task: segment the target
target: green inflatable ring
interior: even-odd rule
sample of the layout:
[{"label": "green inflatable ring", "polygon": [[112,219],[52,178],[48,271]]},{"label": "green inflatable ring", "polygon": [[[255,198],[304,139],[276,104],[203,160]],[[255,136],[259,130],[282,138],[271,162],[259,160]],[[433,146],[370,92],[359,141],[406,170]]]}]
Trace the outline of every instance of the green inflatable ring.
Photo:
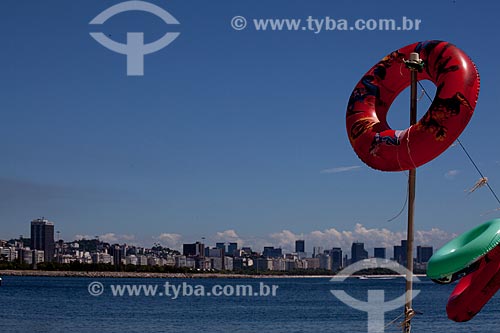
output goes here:
[{"label": "green inflatable ring", "polygon": [[436,282],[441,283],[450,283],[464,276],[477,268],[478,260],[498,245],[500,244],[500,219],[494,219],[478,226],[468,231],[452,240],[439,249],[429,260],[427,268],[427,276]]}]

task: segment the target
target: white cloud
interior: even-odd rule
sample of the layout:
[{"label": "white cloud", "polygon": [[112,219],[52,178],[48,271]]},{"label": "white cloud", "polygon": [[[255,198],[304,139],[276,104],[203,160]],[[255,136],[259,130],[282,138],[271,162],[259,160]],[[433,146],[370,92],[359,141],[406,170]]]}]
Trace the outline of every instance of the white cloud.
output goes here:
[{"label": "white cloud", "polygon": [[[106,233],[101,235],[97,236],[99,239],[100,241],[110,243],[126,243],[132,245],[131,242],[135,240],[136,239],[135,235],[131,234],[127,235],[128,234],[118,235],[114,233]],[[96,236],[84,235],[79,234],[74,236],[75,240],[80,240],[84,239],[89,240],[94,239],[97,237]]]},{"label": "white cloud", "polygon": [[114,233],[107,233],[99,236],[99,240],[103,241],[104,242],[110,243],[114,243],[118,242],[118,238],[116,234]]},{"label": "white cloud", "polygon": [[238,235],[234,229],[229,229],[221,232],[217,232],[215,236],[214,237],[215,241],[228,242],[237,242],[240,247],[244,244],[245,244],[245,241]]},{"label": "white cloud", "polygon": [[[304,239],[309,250],[314,246],[320,246],[326,249],[334,247],[340,247],[345,251],[349,252],[353,242],[357,241],[365,243],[365,249],[372,249],[375,247],[384,247],[388,249],[388,254],[391,253],[394,245],[399,245],[402,240],[406,239],[406,232],[400,231],[392,231],[386,228],[368,228],[357,222],[352,230],[339,230],[335,228],[331,228],[323,230],[316,230],[312,231],[307,234],[296,234],[289,230],[284,230],[280,232],[270,234],[265,244],[277,246],[282,248],[286,251],[294,251],[295,240],[300,239]],[[415,232],[415,246],[420,245],[431,245],[438,248],[457,235],[455,234],[450,234],[438,228],[433,228],[429,230],[421,230]],[[255,248],[255,250],[261,251],[261,248]],[[249,242],[253,247],[254,243]],[[257,243],[261,245],[262,241]]]},{"label": "white cloud", "polygon": [[216,238],[221,239],[226,238],[230,238],[234,239],[235,238],[239,238],[235,230],[231,229],[221,232],[217,232],[216,234]]},{"label": "white cloud", "polygon": [[[242,237],[233,229],[217,232],[211,237],[205,240],[205,245],[212,247],[217,242],[237,242],[239,247],[249,246],[256,251],[262,251],[264,246],[271,246],[280,247],[286,252],[293,252],[295,247],[295,240],[304,239],[306,243],[306,250],[311,251],[313,246],[319,246],[325,249],[336,247],[341,247],[346,253],[350,253],[352,243],[356,241],[363,242],[371,255],[373,247],[387,247],[387,255],[390,256],[394,245],[399,245],[402,239],[406,239],[406,231],[393,231],[386,228],[368,228],[358,222],[351,230],[341,230],[334,228],[330,228],[322,230],[316,230],[300,234],[286,229],[279,232],[274,232],[262,237]],[[429,230],[415,230],[415,245],[430,245],[437,249],[456,236],[438,228],[433,228]],[[174,233],[162,233],[152,239],[172,249],[181,249],[184,236]],[[118,235],[114,233],[108,233],[98,236],[100,240],[111,243],[125,243],[133,245],[129,242],[136,239],[134,235]],[[95,236],[83,235],[76,235],[74,239],[93,239]],[[194,242],[190,238],[187,242]],[[146,247],[153,244],[145,244]]]},{"label": "white cloud", "polygon": [[129,241],[129,242],[135,240],[135,235],[131,234],[130,235],[124,234],[125,235],[121,235],[117,237],[122,240]]},{"label": "white cloud", "polygon": [[450,170],[445,173],[445,178],[451,180],[455,179],[455,178],[460,172],[459,170],[453,169],[455,170]]},{"label": "white cloud", "polygon": [[458,235],[454,233],[450,234],[444,231],[437,228],[432,228],[431,230],[425,231],[416,231],[414,237],[415,243],[419,245],[433,245],[439,248],[440,247],[453,238],[457,237]]},{"label": "white cloud", "polygon": [[272,244],[283,248],[292,250],[294,248],[295,240],[299,239],[301,237],[288,230],[283,230],[283,231],[276,233],[270,234],[269,236],[272,240]]},{"label": "white cloud", "polygon": [[170,248],[175,249],[179,249],[181,245],[181,241],[182,237],[180,234],[172,233],[162,233],[158,236],[152,238],[158,241],[163,245]]},{"label": "white cloud", "polygon": [[95,238],[93,237],[88,235],[84,235],[78,234],[74,236],[74,239],[77,240],[84,240],[82,239],[89,240]]},{"label": "white cloud", "polygon": [[107,243],[129,243],[135,239],[135,235],[118,235],[113,232],[109,232],[107,233],[99,236],[99,240],[100,240]]},{"label": "white cloud", "polygon": [[335,168],[325,169],[319,172],[323,174],[338,173],[352,171],[361,168],[361,166],[360,166],[355,165],[355,166],[336,167]]}]

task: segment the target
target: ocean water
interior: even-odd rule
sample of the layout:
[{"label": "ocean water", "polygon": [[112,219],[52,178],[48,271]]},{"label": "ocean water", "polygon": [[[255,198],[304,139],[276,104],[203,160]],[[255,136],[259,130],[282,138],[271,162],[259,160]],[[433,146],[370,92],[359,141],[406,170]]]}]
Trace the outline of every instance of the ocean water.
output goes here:
[{"label": "ocean water", "polygon": [[[367,313],[346,306],[330,293],[330,289],[342,289],[353,297],[366,301],[368,290],[384,290],[386,301],[404,294],[405,280],[400,278],[384,280],[366,279],[348,279],[341,283],[333,283],[327,278],[253,279],[129,279],[30,277],[13,277],[5,276],[0,291],[0,326],[3,332],[143,332],[174,332],[178,333],[209,332],[264,332],[268,333],[331,332],[367,332]],[[437,285],[425,278],[413,286],[420,291],[413,304],[416,311],[422,312],[412,320],[412,332],[483,332],[500,333],[500,297],[495,296],[475,318],[467,323],[455,323],[446,318],[445,306],[453,285]],[[111,285],[138,284],[164,286],[166,281],[178,288],[184,282],[192,286],[199,285],[210,291],[214,285],[233,286],[244,284],[252,285],[255,290],[260,290],[259,283],[279,286],[274,297],[268,296],[239,297],[235,296],[179,296],[176,300],[168,296],[112,296]],[[99,296],[89,295],[88,284],[95,281],[102,282],[105,291]],[[402,313],[403,307],[385,314],[386,324]],[[391,324],[384,332],[401,332],[401,328]]]}]

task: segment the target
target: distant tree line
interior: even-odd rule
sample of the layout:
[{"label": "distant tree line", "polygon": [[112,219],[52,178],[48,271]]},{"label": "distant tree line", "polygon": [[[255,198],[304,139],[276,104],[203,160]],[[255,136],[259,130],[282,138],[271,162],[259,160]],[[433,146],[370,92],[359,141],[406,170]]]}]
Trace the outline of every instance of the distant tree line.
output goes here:
[{"label": "distant tree line", "polygon": [[[88,264],[75,261],[70,263],[45,262],[37,264],[36,270],[53,271],[67,271],[90,272],[110,272],[114,271],[123,272],[168,273],[207,273],[207,271],[203,271],[191,268],[184,267],[162,266],[123,265],[115,266],[111,264],[97,263]],[[247,269],[228,271],[217,271],[217,273],[228,274],[263,275],[274,275],[278,276],[289,275],[311,276],[318,275],[333,275],[337,273],[329,270],[321,269],[297,269],[289,271],[280,271],[258,270],[254,268],[247,268]],[[0,261],[0,270],[33,270],[32,265],[18,262]],[[372,268],[358,271],[353,275],[393,275],[398,274],[389,269],[383,268]],[[414,273],[419,274],[425,274],[425,271],[415,270]]]}]

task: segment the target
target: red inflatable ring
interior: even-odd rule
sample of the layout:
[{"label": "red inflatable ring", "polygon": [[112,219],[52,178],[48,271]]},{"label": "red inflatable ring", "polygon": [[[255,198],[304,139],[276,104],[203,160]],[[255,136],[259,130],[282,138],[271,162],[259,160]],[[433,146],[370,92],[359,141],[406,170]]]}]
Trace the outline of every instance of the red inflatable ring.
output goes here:
[{"label": "red inflatable ring", "polygon": [[[433,40],[411,44],[389,54],[368,71],[357,84],[350,97],[347,109],[346,124],[349,140],[359,158],[372,168],[384,171],[399,171],[413,169],[430,161],[442,153],[457,139],[468,123],[475,108],[479,92],[479,77],[476,67],[466,54],[451,43]],[[417,52],[424,63],[424,70],[418,73],[417,80],[430,80],[436,85],[437,91],[430,108],[416,124],[404,130],[394,130],[389,127],[386,117],[390,106],[399,93],[410,85],[410,71],[405,68],[404,60],[409,59],[412,52]]]},{"label": "red inflatable ring", "polygon": [[450,319],[457,322],[464,322],[470,320],[478,313],[500,288],[500,244],[485,255],[479,262],[479,267],[473,272],[460,279],[449,298],[446,308],[447,314]]}]

